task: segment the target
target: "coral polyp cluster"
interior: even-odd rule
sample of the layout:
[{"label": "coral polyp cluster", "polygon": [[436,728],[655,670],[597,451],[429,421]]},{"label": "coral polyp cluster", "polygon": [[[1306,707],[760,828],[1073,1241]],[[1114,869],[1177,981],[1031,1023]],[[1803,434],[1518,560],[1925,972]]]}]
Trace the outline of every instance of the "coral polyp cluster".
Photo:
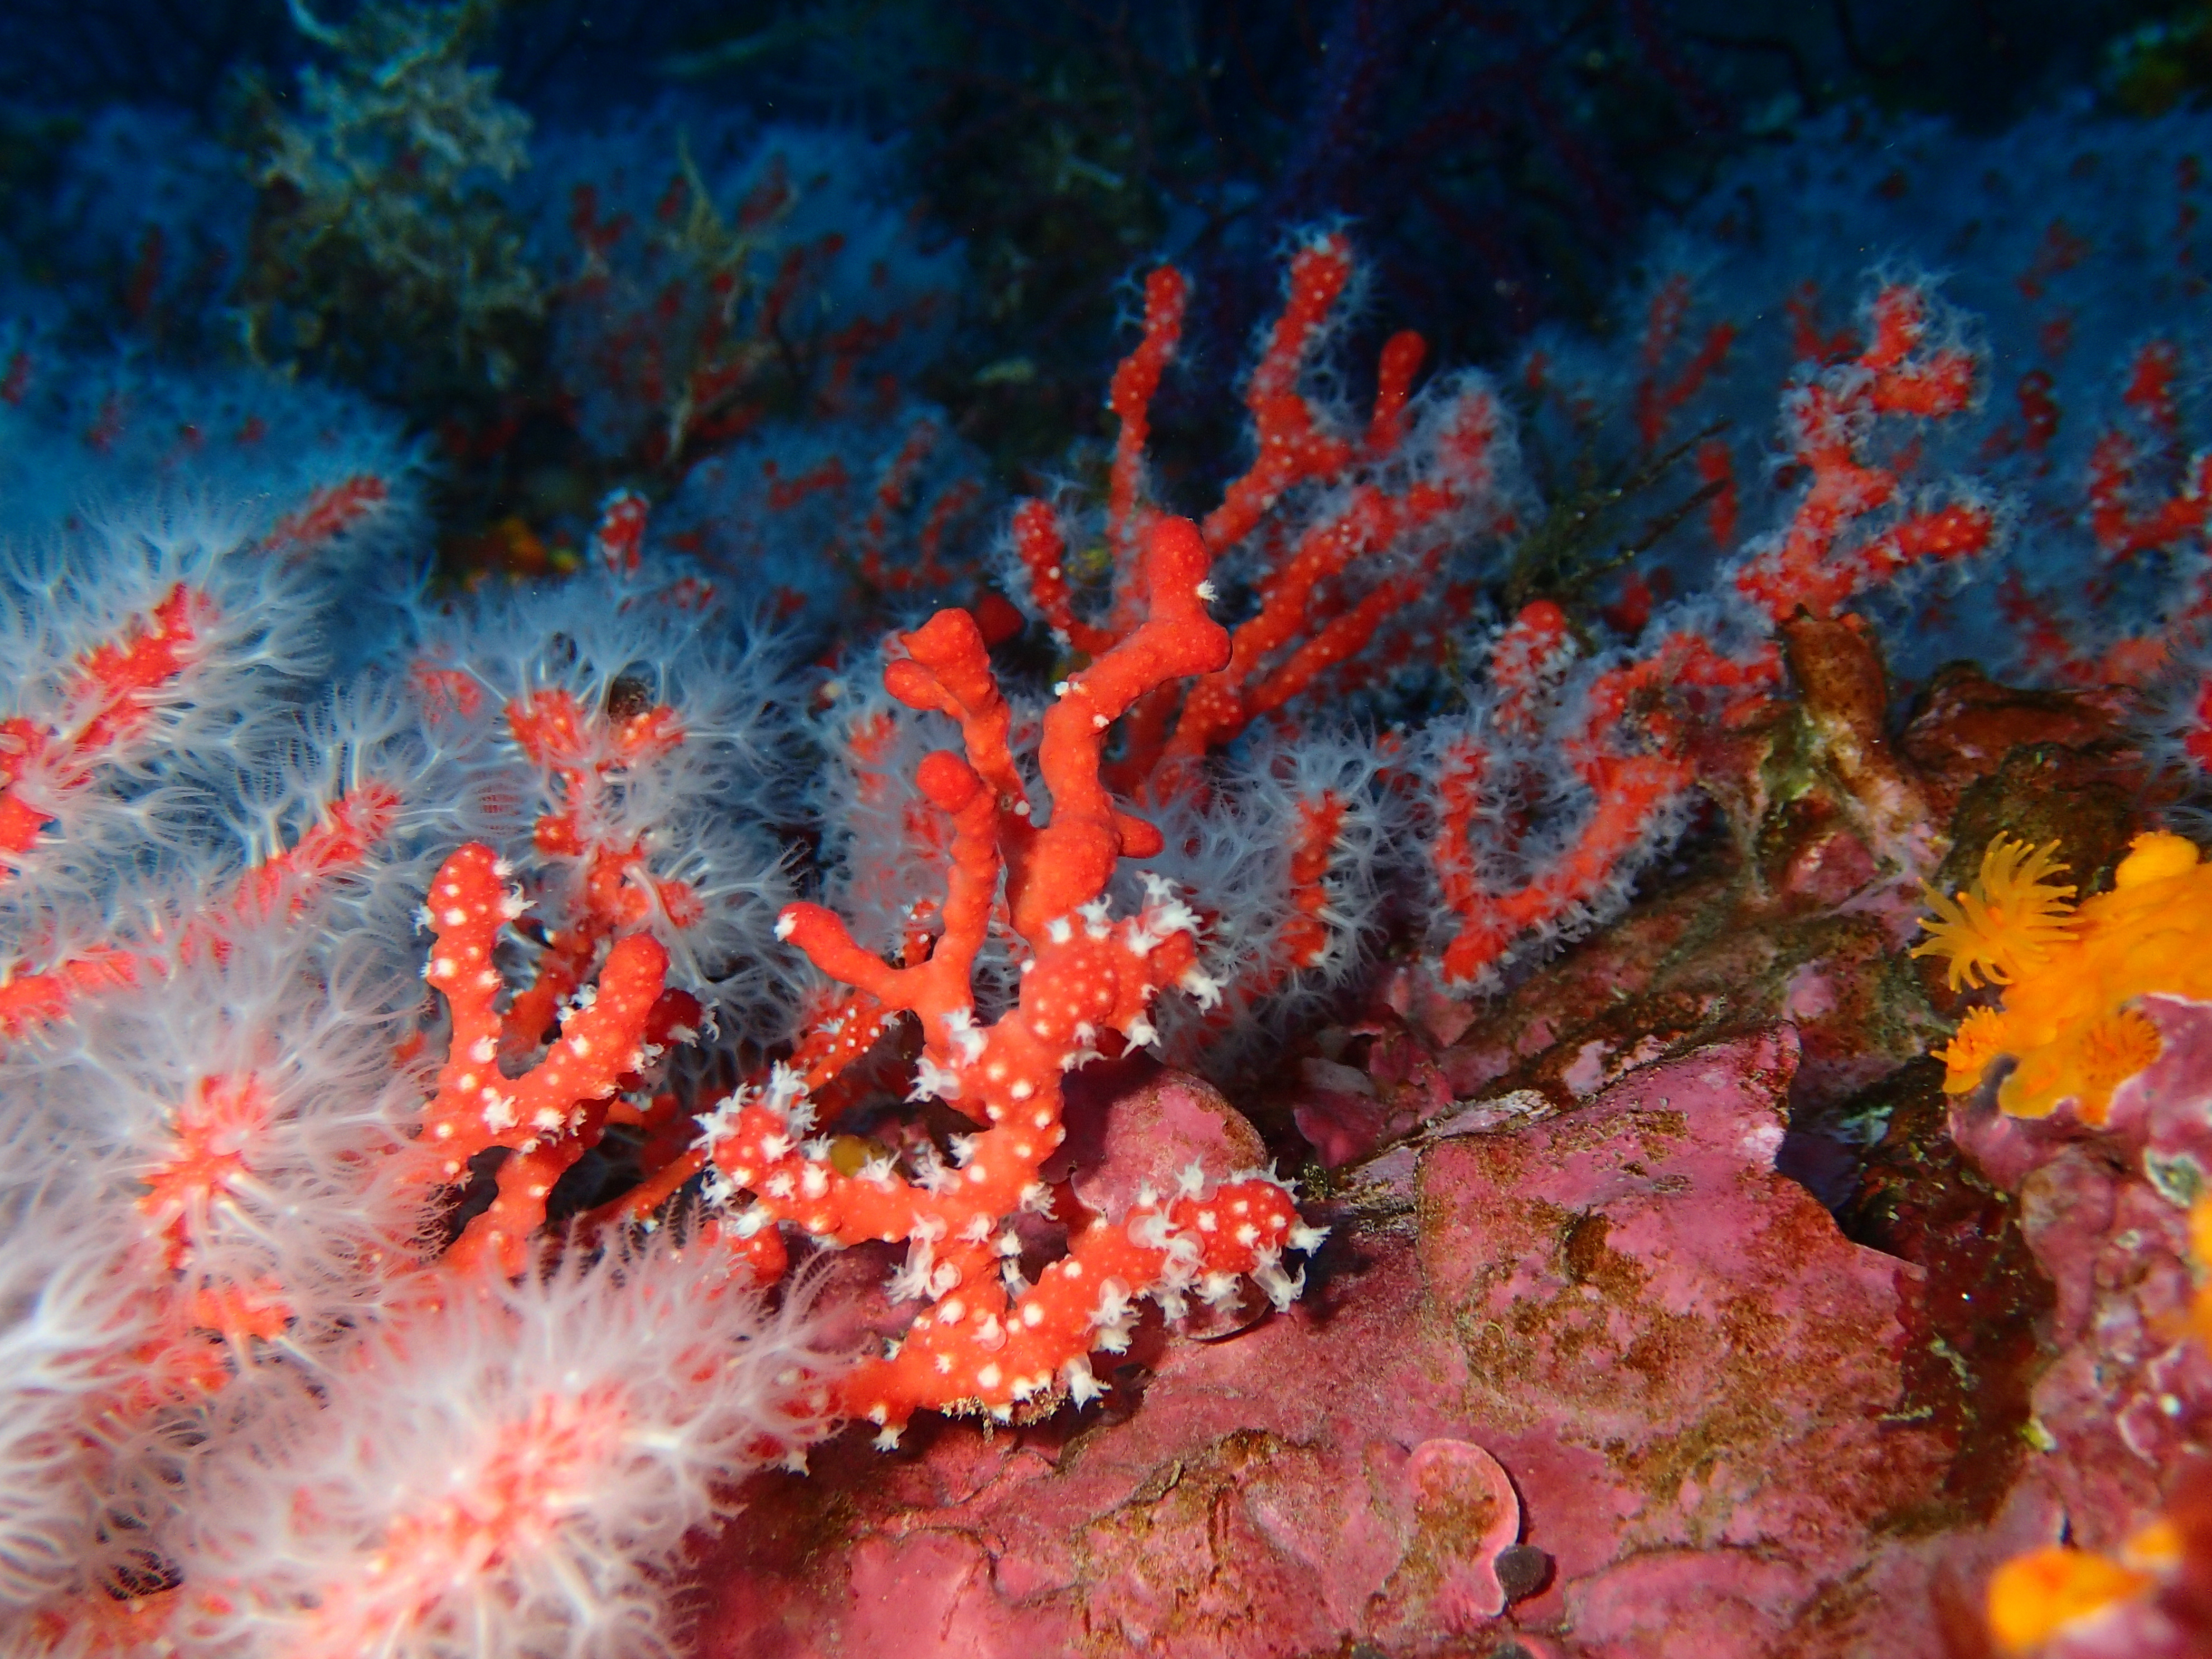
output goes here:
[{"label": "coral polyp cluster", "polygon": [[2033,850],[2000,836],[1985,852],[1976,886],[1951,902],[1936,898],[1938,918],[1923,924],[1933,937],[1913,951],[1946,956],[1953,986],[1979,984],[1981,974],[2004,988],[2001,1006],[1972,1008],[1944,1051],[1946,1091],[1956,1094],[1974,1089],[2000,1058],[2015,1062],[1997,1087],[2002,1109],[2018,1117],[2044,1118],[2069,1101],[2083,1122],[2105,1123],[2113,1089],[2156,1060],[2162,1047],[2155,1027],[2132,1005],[2151,994],[2201,1000],[2212,992],[2212,970],[2202,947],[2212,927],[2212,878],[2193,843],[2171,833],[2139,835],[2113,872],[2112,890],[2069,906],[2072,887],[2053,884],[2055,845]]}]

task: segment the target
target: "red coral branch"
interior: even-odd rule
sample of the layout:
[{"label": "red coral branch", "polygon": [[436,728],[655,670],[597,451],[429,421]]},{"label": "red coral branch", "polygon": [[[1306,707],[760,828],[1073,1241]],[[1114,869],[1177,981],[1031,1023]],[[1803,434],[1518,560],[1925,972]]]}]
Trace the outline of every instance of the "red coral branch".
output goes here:
[{"label": "red coral branch", "polygon": [[562,1017],[559,1036],[539,1062],[521,1077],[508,1079],[497,1065],[505,1023],[495,1006],[504,985],[493,957],[498,934],[526,908],[489,848],[471,843],[448,857],[434,879],[426,910],[434,936],[424,978],[448,1000],[452,1026],[447,1057],[423,1115],[419,1179],[451,1182],[463,1179],[471,1159],[495,1146],[517,1152],[500,1171],[498,1195],[490,1208],[473,1218],[447,1258],[463,1267],[489,1253],[509,1272],[520,1271],[528,1235],[544,1221],[544,1202],[555,1179],[598,1139],[610,1096],[647,1064],[649,1027],[662,995],[668,958],[665,948],[647,934],[632,934],[617,941],[607,955],[593,996],[578,1000]]},{"label": "red coral branch", "polygon": [[1133,572],[1144,523],[1140,514],[1145,453],[1150,436],[1149,410],[1164,372],[1178,344],[1187,298],[1187,283],[1180,272],[1165,265],[1152,271],[1146,279],[1142,341],[1116,368],[1111,380],[1108,404],[1120,423],[1110,475],[1109,506],[1109,540]]},{"label": "red coral branch", "polygon": [[629,769],[672,753],[687,737],[674,708],[636,699],[605,708],[586,710],[566,689],[553,688],[518,696],[506,708],[510,732],[526,757],[545,774],[556,805],[539,816],[533,829],[533,843],[540,854],[570,861],[574,872],[564,928],[546,933],[533,983],[517,995],[507,1024],[507,1053],[510,1061],[536,1047],[551,1022],[555,1008],[583,984],[605,941],[663,915],[681,927],[697,918],[699,905],[688,884],[653,875],[644,836],[609,833],[608,791]]},{"label": "red coral branch", "polygon": [[1938,419],[1963,411],[1971,399],[1976,368],[1972,354],[1956,347],[1929,348],[1927,297],[1915,286],[1891,283],[1875,301],[1873,339],[1855,359],[1796,390],[1788,408],[1790,441],[1797,460],[1811,476],[1790,524],[1775,542],[1736,572],[1737,589],[1778,623],[1802,607],[1823,617],[1913,562],[1962,557],[1987,550],[1995,538],[1996,519],[1987,506],[1966,501],[1909,514],[1877,535],[1853,539],[1863,521],[1893,504],[1899,491],[1898,472],[1861,459],[1874,420],[1887,414]]},{"label": "red coral branch", "polygon": [[1671,633],[1639,658],[1599,672],[1583,691],[1578,720],[1562,734],[1546,734],[1587,795],[1588,809],[1566,844],[1516,887],[1493,886],[1482,870],[1476,853],[1501,769],[1520,763],[1505,744],[1538,732],[1537,707],[1557,653],[1565,648],[1564,618],[1546,601],[1525,611],[1493,649],[1493,678],[1504,691],[1494,742],[1472,733],[1446,748],[1436,787],[1436,824],[1431,853],[1444,909],[1457,921],[1440,958],[1448,981],[1478,981],[1498,966],[1525,936],[1558,926],[1597,902],[1619,881],[1626,860],[1654,832],[1664,808],[1692,784],[1696,771],[1687,747],[1691,727],[1673,706],[1686,698],[1706,702],[1705,719],[1741,720],[1780,681],[1780,661],[1771,646],[1745,659],[1725,656],[1697,635]]},{"label": "red coral branch", "polygon": [[[1307,1235],[1278,1183],[1254,1176],[1201,1200],[1196,1185],[1171,1207],[1149,1199],[1128,1218],[1088,1226],[1033,1287],[1012,1271],[1012,1216],[1047,1201],[1042,1165],[1063,1140],[1061,1076],[1111,1041],[1150,1042],[1149,1004],[1170,984],[1211,999],[1216,988],[1198,971],[1194,915],[1160,884],[1136,917],[1113,922],[1102,897],[1119,859],[1139,848],[1158,850],[1158,835],[1117,809],[1099,774],[1109,728],[1152,690],[1224,663],[1230,640],[1204,610],[1208,554],[1188,521],[1162,518],[1146,531],[1144,620],[1115,647],[1061,684],[1043,722],[1039,764],[1050,799],[1049,822],[1037,827],[1007,749],[1008,714],[973,617],[945,611],[901,641],[908,653],[886,670],[886,688],[909,706],[941,712],[959,723],[968,757],[936,750],[921,763],[918,787],[952,825],[941,933],[921,960],[895,964],[860,947],[835,914],[811,903],[787,906],[778,930],[830,976],[860,992],[867,1021],[911,1012],[923,1028],[915,1095],[946,1099],[981,1127],[956,1146],[957,1170],[942,1167],[932,1149],[911,1179],[882,1158],[850,1174],[832,1162],[826,1142],[805,1139],[830,1057],[816,1048],[807,1073],[779,1066],[764,1091],[742,1091],[702,1121],[717,1200],[750,1192],[754,1201],[726,1231],[764,1271],[781,1262],[772,1229],[786,1222],[831,1243],[908,1242],[902,1291],[934,1300],[892,1353],[847,1381],[848,1406],[885,1427],[887,1444],[915,1409],[1048,1410],[1062,1395],[1095,1393],[1086,1354],[1121,1338],[1133,1294],[1231,1296],[1239,1274],[1252,1273],[1280,1301],[1296,1290],[1279,1264],[1283,1250]],[[988,1027],[977,1023],[971,983],[1003,874],[1013,927],[1027,947],[1016,1006]]]},{"label": "red coral branch", "polygon": [[289,552],[294,557],[338,538],[385,506],[390,499],[390,485],[382,477],[363,472],[317,489],[301,508],[278,520],[261,544],[264,552]]},{"label": "red coral branch", "polygon": [[398,790],[376,780],[367,780],[326,807],[322,821],[307,830],[295,845],[246,870],[228,895],[185,921],[168,941],[105,943],[87,947],[36,971],[22,971],[19,963],[0,969],[0,1036],[15,1038],[32,1028],[64,1019],[77,1000],[137,985],[166,972],[172,957],[190,961],[204,951],[220,957],[228,948],[227,932],[236,924],[256,925],[274,918],[281,904],[289,918],[301,914],[318,891],[362,866],[398,822],[403,803]]},{"label": "red coral branch", "polygon": [[1164,754],[1170,763],[1188,763],[1230,743],[1257,716],[1274,710],[1310,686],[1319,673],[1364,649],[1384,619],[1426,586],[1410,574],[1389,580],[1333,617],[1323,589],[1362,556],[1373,557],[1401,544],[1477,499],[1491,481],[1491,453],[1498,433],[1498,410],[1486,392],[1463,394],[1450,413],[1434,468],[1394,493],[1373,483],[1357,486],[1341,509],[1310,526],[1262,586],[1261,611],[1235,630],[1231,662],[1190,690]]},{"label": "red coral branch", "polygon": [[188,672],[200,660],[204,636],[216,613],[207,594],[178,583],[142,617],[131,619],[115,638],[88,649],[58,689],[56,714],[46,720],[18,714],[0,722],[0,883],[15,875],[20,856],[31,851],[46,829],[63,815],[70,801],[87,791],[100,767],[128,760],[149,728],[163,700],[185,696]]},{"label": "red coral branch", "polygon": [[1218,552],[1243,540],[1285,490],[1304,480],[1334,474],[1352,458],[1350,443],[1327,430],[1325,421],[1301,391],[1298,384],[1319,331],[1353,274],[1350,246],[1341,235],[1331,235],[1300,249],[1292,259],[1286,303],[1248,384],[1245,400],[1253,419],[1255,453],[1250,468],[1226,488],[1221,505],[1206,518],[1201,527],[1206,546]]}]

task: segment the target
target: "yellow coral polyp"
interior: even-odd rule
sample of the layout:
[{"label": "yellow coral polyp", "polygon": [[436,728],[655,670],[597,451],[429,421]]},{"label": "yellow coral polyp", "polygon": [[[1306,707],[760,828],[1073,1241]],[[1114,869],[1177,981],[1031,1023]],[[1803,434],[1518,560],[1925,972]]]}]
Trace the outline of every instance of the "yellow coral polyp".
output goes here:
[{"label": "yellow coral polyp", "polygon": [[2200,1344],[2212,1352],[2212,1194],[2200,1195],[2192,1205],[2190,1219],[2192,1258],[2199,1268],[2199,1283],[2193,1299],[2192,1317]]},{"label": "yellow coral polyp", "polygon": [[1936,1057],[1943,1060],[1947,1068],[1945,1088],[1948,1092],[1963,1093],[1977,1086],[1989,1063],[2002,1054],[2003,1027],[2002,1020],[1993,1009],[1978,1007],[1968,1011],[1948,1047],[1936,1051]]},{"label": "yellow coral polyp", "polygon": [[2179,1525],[2163,1515],[2140,1527],[2126,1541],[2118,1554],[2123,1565],[2135,1571],[2159,1577],[2170,1576],[2182,1565],[2185,1553],[2185,1541]]},{"label": "yellow coral polyp", "polygon": [[2056,842],[2030,853],[2026,843],[1999,837],[1984,856],[1981,879],[1954,904],[1937,899],[1938,916],[1923,922],[1931,938],[1913,951],[1949,956],[1953,984],[1975,983],[1978,972],[2006,987],[2001,1009],[1972,1011],[1945,1050],[1946,1090],[1957,1094],[1978,1087],[1993,1060],[2010,1055],[2017,1063],[1997,1091],[2000,1108],[2014,1116],[2039,1119],[2070,1099],[2080,1119],[2094,1126],[2106,1121],[2114,1089],[2156,1060],[2160,1046],[2156,1027],[2131,1003],[2149,994],[2212,1000],[2212,872],[2193,843],[2179,836],[2154,831],[2137,837],[2115,873],[2113,889],[2068,910],[2062,896],[2073,890],[2051,884]]},{"label": "yellow coral polyp", "polygon": [[2085,1091],[2107,1097],[2120,1083],[2148,1068],[2158,1058],[2162,1044],[2156,1028],[2146,1016],[2133,1009],[2124,1009],[2107,1019],[2089,1021],[2082,1029],[2079,1042],[2078,1063]]},{"label": "yellow coral polyp", "polygon": [[1987,846],[1973,886],[1948,900],[1923,882],[1922,890],[1937,915],[1921,924],[1931,937],[1911,951],[1913,957],[1940,953],[1949,960],[1948,981],[1953,990],[1978,987],[1984,981],[2008,985],[2048,960],[2051,950],[2071,937],[2070,905],[2075,886],[2049,880],[2068,867],[2055,860],[2056,841],[2039,848],[2001,835]]},{"label": "yellow coral polyp", "polygon": [[2130,854],[2115,869],[2114,880],[2116,890],[2141,886],[2185,875],[2196,866],[2202,856],[2194,843],[2181,836],[2160,831],[2137,836],[2131,843]]},{"label": "yellow coral polyp", "polygon": [[1992,1576],[1987,1593],[1987,1618],[1991,1633],[2006,1653],[2024,1654],[2041,1645],[2072,1625],[2140,1592],[2152,1583],[2152,1577],[2101,1554],[2054,1545],[2007,1560]]}]

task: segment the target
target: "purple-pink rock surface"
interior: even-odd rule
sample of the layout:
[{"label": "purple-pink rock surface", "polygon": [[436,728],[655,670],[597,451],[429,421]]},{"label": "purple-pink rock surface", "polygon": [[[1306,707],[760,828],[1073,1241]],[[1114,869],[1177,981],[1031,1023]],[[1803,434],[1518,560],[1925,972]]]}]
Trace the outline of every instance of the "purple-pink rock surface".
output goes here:
[{"label": "purple-pink rock surface", "polygon": [[[2162,1040],[2159,1060],[2117,1089],[2107,1123],[2086,1127],[2066,1109],[2039,1122],[2009,1119],[1995,1110],[1985,1090],[1954,1107],[1951,1125],[1959,1145],[1992,1178],[2018,1194],[2023,1233],[2057,1292],[2045,1344],[2052,1357],[2033,1385],[2032,1431],[2046,1451],[2025,1469],[2010,1505],[2043,1544],[2064,1540],[2112,1553],[2153,1516],[2212,1509],[2212,1362],[2194,1334],[2186,1206],[2212,1184],[2212,1006],[2154,995],[2140,1003]],[[2185,1580],[2073,1629],[2044,1650],[2050,1659],[2161,1659],[2212,1653],[2212,1603]]]},{"label": "purple-pink rock surface", "polygon": [[[1902,1411],[1903,1305],[1919,1270],[1847,1240],[1807,1190],[1774,1171],[1796,1042],[1778,1025],[1636,1069],[1572,1110],[1483,1113],[1353,1188],[1306,1297],[1288,1312],[1213,1342],[1146,1332],[1103,1409],[1010,1431],[944,1423],[890,1456],[849,1438],[821,1449],[812,1475],[757,1478],[746,1516],[702,1565],[702,1651],[720,1659],[846,1655],[1165,1654],[1212,1659],[1331,1654],[1664,1656],[1942,1653],[1928,1596],[1949,1558],[1911,1537],[1909,1517],[1946,1464],[1941,1437]],[[1204,1085],[1173,1077],[1153,1083],[1146,1113],[1202,1143],[1220,1115]],[[1994,1533],[1956,1570],[1972,1572],[2012,1540]]]}]

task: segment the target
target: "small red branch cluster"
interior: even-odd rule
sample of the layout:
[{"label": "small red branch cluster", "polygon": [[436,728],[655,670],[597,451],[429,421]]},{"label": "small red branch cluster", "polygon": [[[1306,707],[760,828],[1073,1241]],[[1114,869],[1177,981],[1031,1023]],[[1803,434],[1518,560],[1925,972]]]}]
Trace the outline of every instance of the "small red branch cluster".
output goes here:
[{"label": "small red branch cluster", "polygon": [[[1448,981],[1482,981],[1527,938],[1557,933],[1618,896],[1632,855],[1661,832],[1667,811],[1695,783],[1697,729],[1751,719],[1780,683],[1780,659],[1771,642],[1729,648],[1705,632],[1659,626],[1626,658],[1568,674],[1577,650],[1565,613],[1547,600],[1525,607],[1492,647],[1486,714],[1437,748],[1430,850],[1443,906],[1455,921],[1439,963]],[[1886,461],[1875,450],[1885,420],[1940,420],[1964,412],[1973,396],[1978,365],[1971,351],[1933,342],[1929,299],[1919,287],[1896,282],[1876,293],[1867,343],[1800,334],[1800,349],[1820,367],[1785,400],[1787,441],[1803,479],[1789,521],[1735,570],[1735,588],[1771,628],[1804,611],[1824,618],[1912,564],[1985,552],[1997,532],[1993,510],[1971,499],[1923,508],[1899,503],[1912,450]],[[1733,338],[1724,325],[1711,330],[1682,365],[1667,374],[1687,314],[1686,279],[1662,286],[1652,301],[1635,404],[1638,439],[1647,449],[1722,362]],[[1552,850],[1536,857],[1515,827],[1528,799],[1577,799],[1580,815]],[[1711,509],[1716,538],[1732,538],[1738,505],[1728,451],[1709,440],[1697,449],[1697,470],[1715,491]]]},{"label": "small red branch cluster", "polygon": [[[1733,658],[1696,633],[1669,631],[1634,659],[1600,671],[1583,687],[1569,721],[1553,720],[1564,671],[1574,652],[1565,613],[1552,601],[1536,601],[1501,633],[1491,653],[1492,720],[1444,745],[1437,779],[1432,858],[1444,908],[1455,921],[1440,961],[1446,981],[1462,983],[1482,979],[1532,932],[1556,928],[1617,883],[1626,860],[1652,836],[1663,811],[1696,777],[1684,704],[1695,700],[1700,720],[1735,721],[1747,716],[1779,682],[1780,660],[1771,647]],[[1515,794],[1522,780],[1505,774],[1530,768],[1538,748],[1586,792],[1590,806],[1564,847],[1514,885],[1486,877],[1478,854],[1478,823],[1496,798]]]},{"label": "small red branch cluster", "polygon": [[1881,416],[1945,417],[1964,411],[1972,398],[1977,361],[1966,349],[1929,344],[1929,300],[1921,288],[1893,283],[1875,295],[1871,339],[1857,355],[1792,392],[1786,404],[1788,434],[1795,459],[1810,477],[1789,524],[1771,544],[1738,569],[1736,588],[1777,623],[1802,608],[1823,617],[1917,562],[1963,557],[1987,550],[1996,536],[1996,518],[1988,506],[1970,501],[1906,512],[1875,534],[1860,534],[1861,522],[1893,505],[1900,493],[1899,471],[1869,461],[1863,452]]},{"label": "small red branch cluster", "polygon": [[[2212,501],[2212,453],[2202,453],[2189,460],[2178,490],[2163,501],[2139,506],[2139,469],[2145,458],[2136,439],[2116,428],[2099,439],[2089,461],[2090,524],[2100,550],[2108,558],[2122,558],[2169,545],[2203,531]],[[2156,447],[2171,458],[2180,440],[2180,420],[2174,387],[2179,368],[2179,353],[2171,341],[2154,340],[2138,349],[2122,399],[2148,429]]]},{"label": "small red branch cluster", "polygon": [[[2197,639],[2212,612],[2212,568],[2204,559],[2204,534],[2212,510],[2212,452],[2186,453],[2176,390],[2182,362],[2173,342],[2157,338],[2138,348],[2130,363],[2121,397],[2134,428],[2112,427],[2099,436],[2087,465],[2087,524],[2104,562],[2078,601],[2033,592],[2014,574],[1999,593],[1998,605],[2021,638],[2026,659],[2038,672],[2064,684],[2148,686],[2160,679]],[[2182,578],[2155,626],[2118,638],[2084,624],[2106,607],[2115,568],[2159,554],[2178,562]]]},{"label": "small red branch cluster", "polygon": [[687,170],[672,178],[649,217],[606,210],[599,185],[583,183],[572,189],[568,220],[578,260],[563,296],[573,315],[589,319],[571,395],[596,398],[623,409],[632,461],[672,475],[696,456],[759,428],[778,403],[796,397],[811,416],[844,410],[868,384],[867,365],[900,337],[927,325],[945,303],[941,293],[920,293],[905,304],[825,329],[817,320],[832,310],[824,291],[848,244],[841,232],[789,240],[789,215],[802,198],[781,155],[769,157],[758,180],[726,222],[697,175]]},{"label": "small red branch cluster", "polygon": [[[1187,787],[1191,763],[1234,741],[1253,721],[1277,714],[1332,670],[1367,651],[1388,620],[1431,595],[1438,585],[1437,556],[1474,513],[1504,522],[1495,503],[1495,455],[1502,416],[1487,389],[1470,385],[1428,413],[1420,454],[1412,454],[1408,400],[1426,348],[1419,334],[1400,332],[1381,350],[1375,404],[1364,434],[1344,431],[1302,386],[1320,339],[1356,268],[1346,239],[1330,234],[1302,247],[1291,261],[1285,303],[1245,388],[1255,457],[1199,526],[1204,548],[1217,557],[1252,542],[1270,551],[1257,613],[1234,629],[1229,659],[1187,690],[1164,684],[1136,708],[1111,777],[1119,787],[1140,796]],[[1095,657],[1127,636],[1148,596],[1137,551],[1158,512],[1146,501],[1143,465],[1151,404],[1179,338],[1188,288],[1180,272],[1164,267],[1147,280],[1141,342],[1115,373],[1109,404],[1120,420],[1104,536],[1116,563],[1113,596],[1103,622],[1079,614],[1067,568],[1069,528],[1050,503],[1030,500],[1016,512],[1012,535],[1036,607],[1066,647]],[[1311,504],[1295,518],[1279,511],[1294,491]]]},{"label": "small red branch cluster", "polygon": [[1645,451],[1657,449],[1672,419],[1723,365],[1737,334],[1735,324],[1723,319],[1710,325],[1695,349],[1668,372],[1690,310],[1692,289],[1688,276],[1679,272],[1663,283],[1650,301],[1640,355],[1640,371],[1633,395],[1633,414],[1638,439]]},{"label": "small red branch cluster", "polygon": [[507,1149],[491,1205],[471,1218],[444,1260],[463,1271],[489,1256],[508,1274],[523,1271],[531,1236],[543,1226],[553,1184],[601,1137],[616,1096],[641,1088],[642,1073],[671,1041],[687,1040],[701,1011],[689,994],[664,988],[668,951],[648,933],[631,933],[614,941],[592,992],[564,1007],[556,1041],[521,1076],[508,1078],[497,1064],[502,1048],[535,1048],[538,1030],[518,1030],[518,1019],[532,1024],[535,1000],[525,993],[502,1018],[495,1005],[505,987],[493,956],[499,933],[527,908],[489,848],[471,843],[447,859],[434,881],[423,916],[435,935],[424,977],[447,1001],[453,1018],[448,1051],[417,1142],[417,1179],[431,1184],[462,1184],[471,1160],[495,1148]]},{"label": "small red branch cluster", "polygon": [[[155,756],[174,721],[212,700],[207,681],[211,655],[224,655],[226,619],[213,586],[198,577],[174,582],[38,688],[30,705],[0,720],[0,886],[15,880],[43,847],[70,843],[79,811],[99,801],[116,770],[142,765]],[[158,977],[171,960],[223,951],[226,928],[266,919],[282,904],[297,911],[314,890],[356,868],[391,829],[400,808],[396,793],[370,779],[334,799],[296,842],[247,867],[165,937],[157,927],[143,937],[118,936],[53,952],[42,962],[0,961],[0,1038],[64,1019],[77,998]],[[343,535],[389,501],[387,483],[363,473],[317,489],[300,510],[282,518],[254,551],[301,557]]]}]

